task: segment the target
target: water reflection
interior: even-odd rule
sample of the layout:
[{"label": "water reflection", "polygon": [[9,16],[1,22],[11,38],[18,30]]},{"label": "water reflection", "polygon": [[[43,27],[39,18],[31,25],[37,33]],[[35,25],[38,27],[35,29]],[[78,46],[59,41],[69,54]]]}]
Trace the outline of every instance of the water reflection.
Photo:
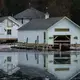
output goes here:
[{"label": "water reflection", "polygon": [[[50,73],[54,75],[58,78],[62,80],[68,80],[72,75],[73,77],[75,73],[76,74],[80,69],[80,51],[71,51],[61,52],[57,51],[47,52],[31,51],[26,51],[24,52],[0,52],[0,65],[1,63],[0,69],[2,69],[8,73],[12,73],[13,72],[13,73],[19,69],[17,66],[22,65],[30,67],[34,67],[36,68],[35,71],[36,73],[36,70],[37,68],[48,71]],[[9,56],[11,60],[6,59],[8,58]],[[30,69],[28,68],[27,68],[28,70]],[[34,73],[35,72],[31,71],[32,72]],[[67,76],[62,76],[65,75]],[[25,71],[24,69],[23,71]],[[11,70],[12,72],[10,72]],[[28,73],[30,73],[29,71]]]}]

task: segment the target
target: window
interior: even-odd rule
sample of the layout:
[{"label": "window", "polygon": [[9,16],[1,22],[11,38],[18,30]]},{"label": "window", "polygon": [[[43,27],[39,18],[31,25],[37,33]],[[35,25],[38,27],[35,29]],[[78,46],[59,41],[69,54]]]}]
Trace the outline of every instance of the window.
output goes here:
[{"label": "window", "polygon": [[54,64],[70,64],[70,54],[68,54],[62,53],[64,54],[60,53],[62,54],[54,54]]},{"label": "window", "polygon": [[77,35],[76,37],[75,35],[74,39],[78,39]]},{"label": "window", "polygon": [[55,31],[61,32],[65,31],[66,32],[70,30],[67,28],[55,28]]},{"label": "window", "polygon": [[7,35],[11,35],[11,29],[8,29],[7,31]]},{"label": "window", "polygon": [[53,37],[49,37],[49,39],[53,39]]},{"label": "window", "polygon": [[9,55],[7,58],[8,63],[9,62],[11,62],[11,57]]}]

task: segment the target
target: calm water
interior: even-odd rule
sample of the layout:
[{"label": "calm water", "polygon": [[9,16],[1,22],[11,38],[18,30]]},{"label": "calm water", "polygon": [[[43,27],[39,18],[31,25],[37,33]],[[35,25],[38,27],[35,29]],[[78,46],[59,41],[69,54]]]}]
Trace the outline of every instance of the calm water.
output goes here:
[{"label": "calm water", "polygon": [[52,52],[54,51],[50,52],[46,52],[32,51],[28,51],[22,52],[23,51],[19,52],[0,52],[0,64],[1,64],[0,68],[6,70],[4,71],[8,71],[8,70],[13,68],[17,66],[18,65],[24,65],[34,67],[39,68],[44,70],[45,69],[50,73],[54,75],[60,79],[63,80],[67,80],[72,76],[78,72],[79,72],[80,68],[80,51],[75,51],[59,52]]}]

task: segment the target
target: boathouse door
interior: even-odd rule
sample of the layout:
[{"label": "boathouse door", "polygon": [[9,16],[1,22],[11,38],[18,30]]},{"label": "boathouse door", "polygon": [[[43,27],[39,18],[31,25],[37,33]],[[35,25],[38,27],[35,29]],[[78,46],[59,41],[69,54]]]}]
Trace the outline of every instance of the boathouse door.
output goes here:
[{"label": "boathouse door", "polygon": [[71,41],[70,37],[71,39],[70,35],[54,35],[54,46],[55,48],[59,48],[60,44],[61,46],[61,47],[62,50],[66,49],[70,49],[70,39]]}]

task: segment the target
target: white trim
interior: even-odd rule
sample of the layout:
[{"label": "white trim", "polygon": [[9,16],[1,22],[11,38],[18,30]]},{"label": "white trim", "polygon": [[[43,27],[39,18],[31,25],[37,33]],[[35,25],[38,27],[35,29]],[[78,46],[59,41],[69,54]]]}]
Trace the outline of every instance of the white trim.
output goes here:
[{"label": "white trim", "polygon": [[69,21],[75,25],[80,28],[80,26],[67,17],[66,16],[62,19],[66,19],[65,18],[69,20]]},{"label": "white trim", "polygon": [[63,20],[64,16],[63,18],[54,24],[50,25],[52,26],[47,29],[47,30],[59,23],[59,22]]},{"label": "white trim", "polygon": [[55,40],[58,36],[57,36],[53,39]]},{"label": "white trim", "polygon": [[21,26],[23,25],[14,18],[10,16],[7,18],[9,19],[15,23],[20,26]]},{"label": "white trim", "polygon": [[67,17],[65,15],[63,18],[54,24],[52,24],[52,26],[47,29],[47,30],[54,26],[64,19],[66,19],[72,23],[79,28],[80,28],[80,26]]}]

